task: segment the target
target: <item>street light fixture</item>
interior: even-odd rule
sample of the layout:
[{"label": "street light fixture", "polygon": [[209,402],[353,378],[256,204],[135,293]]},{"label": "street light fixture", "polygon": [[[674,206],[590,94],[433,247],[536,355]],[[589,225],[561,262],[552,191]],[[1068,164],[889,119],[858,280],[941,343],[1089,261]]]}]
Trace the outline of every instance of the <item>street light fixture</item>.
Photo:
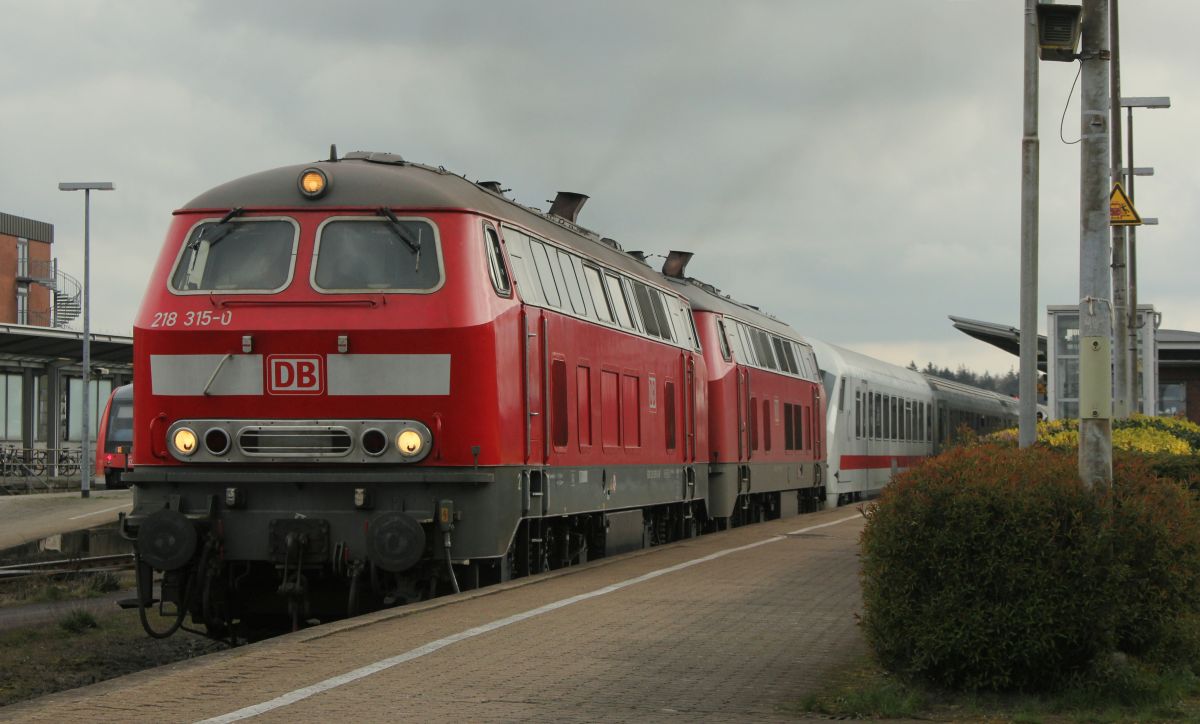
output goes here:
[{"label": "street light fixture", "polygon": [[81,497],[90,498],[91,462],[93,457],[89,439],[90,393],[90,311],[89,307],[90,285],[89,277],[90,267],[90,191],[114,191],[114,185],[110,182],[65,182],[58,185],[59,191],[85,191],[84,258],[83,295],[82,306],[83,320],[82,377],[82,421],[80,463],[81,485]]},{"label": "street light fixture", "polygon": [[[1161,109],[1170,108],[1171,102],[1169,97],[1120,97],[1120,106],[1127,109],[1127,157],[1128,168],[1124,169],[1126,181],[1125,190],[1131,202],[1134,203],[1134,176],[1142,175],[1134,164],[1133,143],[1133,108]],[[1128,324],[1130,360],[1136,359],[1138,327],[1137,294],[1136,235],[1136,226],[1131,226],[1127,228],[1128,240]],[[1136,365],[1131,364],[1128,371],[1129,377],[1122,382],[1126,387],[1131,407],[1138,408],[1137,398]],[[1149,176],[1154,173],[1151,168]]]},{"label": "street light fixture", "polygon": [[1082,22],[1082,7],[1078,5],[1062,5],[1039,2],[1037,6],[1038,55],[1041,60],[1049,61],[1072,62],[1078,58],[1076,51],[1081,36]]}]

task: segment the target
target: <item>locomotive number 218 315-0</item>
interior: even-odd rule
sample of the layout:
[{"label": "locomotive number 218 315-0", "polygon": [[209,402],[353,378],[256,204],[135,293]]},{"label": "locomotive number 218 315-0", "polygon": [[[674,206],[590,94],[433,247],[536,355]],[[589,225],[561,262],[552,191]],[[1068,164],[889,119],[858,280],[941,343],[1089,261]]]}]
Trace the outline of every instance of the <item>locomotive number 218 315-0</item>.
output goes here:
[{"label": "locomotive number 218 315-0", "polygon": [[183,326],[188,327],[227,326],[232,322],[233,313],[230,309],[217,314],[208,309],[201,311],[189,311],[180,313],[174,312],[156,312],[150,327],[166,327]]}]

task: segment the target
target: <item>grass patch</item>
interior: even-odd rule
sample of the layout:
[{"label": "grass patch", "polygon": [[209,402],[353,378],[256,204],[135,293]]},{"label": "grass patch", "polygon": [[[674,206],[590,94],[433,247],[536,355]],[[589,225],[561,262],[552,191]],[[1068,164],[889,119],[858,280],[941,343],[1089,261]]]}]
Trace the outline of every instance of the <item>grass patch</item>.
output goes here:
[{"label": "grass patch", "polygon": [[60,601],[93,598],[124,589],[131,589],[135,583],[132,572],[112,572],[106,571],[88,575],[58,578],[47,576],[4,582],[0,586],[0,608],[38,603],[51,603]]},{"label": "grass patch", "polygon": [[[120,610],[114,606],[111,612],[87,615],[95,625],[82,627],[77,631],[67,630],[64,623],[54,622],[0,632],[0,671],[5,673],[0,679],[0,706],[6,705],[224,649],[226,645],[182,632],[164,641],[151,639],[143,632],[136,610]],[[175,618],[158,617],[156,608],[150,615],[152,624],[161,630]]]},{"label": "grass patch", "polygon": [[1043,723],[1200,721],[1200,679],[1188,671],[1155,672],[1134,662],[1106,666],[1079,679],[1062,693],[1041,695],[976,693],[956,693],[902,681],[884,671],[868,656],[864,656],[832,675],[820,693],[807,696],[790,709],[795,714],[815,714],[839,718],[901,718],[937,721],[1002,721],[1029,724]]},{"label": "grass patch", "polygon": [[91,629],[95,629],[99,627],[99,623],[93,614],[83,609],[75,609],[70,611],[58,621],[59,626],[64,630],[70,633],[79,634]]}]

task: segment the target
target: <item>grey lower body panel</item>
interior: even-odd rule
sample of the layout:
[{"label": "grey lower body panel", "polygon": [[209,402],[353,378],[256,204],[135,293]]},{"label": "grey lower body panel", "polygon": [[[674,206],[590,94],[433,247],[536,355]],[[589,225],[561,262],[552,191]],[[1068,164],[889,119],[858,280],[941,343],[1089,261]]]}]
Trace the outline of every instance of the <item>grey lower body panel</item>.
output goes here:
[{"label": "grey lower body panel", "polygon": [[[131,529],[152,512],[169,507],[196,521],[219,528],[225,560],[272,560],[270,528],[280,521],[325,520],[331,549],[347,551],[350,559],[362,558],[368,549],[368,534],[373,520],[384,514],[400,510],[424,525],[428,536],[437,535],[433,517],[440,501],[452,501],[455,515],[451,554],[455,560],[501,557],[507,553],[521,519],[637,509],[657,505],[705,500],[709,492],[708,467],[704,466],[613,466],[589,468],[528,467],[520,466],[449,469],[352,470],[316,471],[312,468],[298,469],[141,467],[128,477],[134,487],[134,509],[128,518]],[[226,490],[237,488],[237,506],[226,506]],[[356,491],[360,488],[367,505],[356,508]]]},{"label": "grey lower body panel", "polygon": [[[826,471],[826,462],[786,463],[750,462],[743,463],[715,463],[709,465],[709,491],[708,514],[713,517],[723,518],[733,515],[739,496],[743,494],[776,492],[796,490],[817,496],[822,492]],[[790,501],[784,509],[791,509]]]}]

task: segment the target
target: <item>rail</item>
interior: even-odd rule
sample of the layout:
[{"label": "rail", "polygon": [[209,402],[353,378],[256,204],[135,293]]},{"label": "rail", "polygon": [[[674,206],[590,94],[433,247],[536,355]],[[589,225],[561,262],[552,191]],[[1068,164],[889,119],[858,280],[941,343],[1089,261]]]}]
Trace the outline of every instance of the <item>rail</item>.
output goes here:
[{"label": "rail", "polygon": [[116,572],[133,569],[134,557],[132,553],[124,553],[98,556],[80,557],[51,561],[29,562],[0,566],[0,582],[39,576],[49,576],[60,577],[66,575],[84,575],[105,572]]}]

